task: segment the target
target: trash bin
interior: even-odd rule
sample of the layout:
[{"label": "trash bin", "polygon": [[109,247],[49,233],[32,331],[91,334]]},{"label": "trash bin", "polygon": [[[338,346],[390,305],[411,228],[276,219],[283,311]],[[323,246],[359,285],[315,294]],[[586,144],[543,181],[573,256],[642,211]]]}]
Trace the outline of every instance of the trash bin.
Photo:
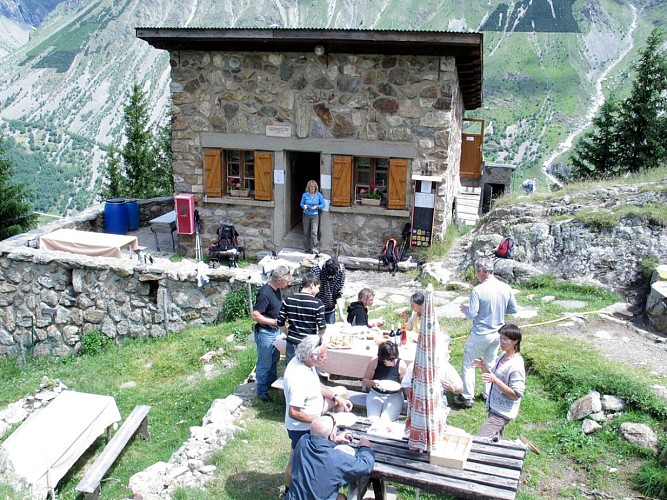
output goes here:
[{"label": "trash bin", "polygon": [[126,206],[126,200],[123,198],[113,198],[106,200],[104,211],[105,229],[106,233],[123,235],[127,234],[128,226],[128,216]]},{"label": "trash bin", "polygon": [[139,205],[137,201],[126,201],[125,206],[127,211],[128,223],[128,231],[136,231],[139,229],[140,219],[140,210]]}]

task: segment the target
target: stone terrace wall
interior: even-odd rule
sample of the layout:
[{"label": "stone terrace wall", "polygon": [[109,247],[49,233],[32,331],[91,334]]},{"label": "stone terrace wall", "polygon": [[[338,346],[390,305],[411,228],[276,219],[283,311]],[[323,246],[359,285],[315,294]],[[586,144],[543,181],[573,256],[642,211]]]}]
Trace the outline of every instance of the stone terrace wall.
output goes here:
[{"label": "stone terrace wall", "polygon": [[[13,355],[24,353],[66,355],[79,350],[82,334],[95,330],[119,341],[126,337],[161,336],[183,330],[189,324],[209,324],[215,322],[221,312],[224,298],[232,278],[250,281],[250,276],[241,276],[242,270],[231,270],[223,267],[210,272],[210,282],[198,288],[196,266],[190,263],[179,266],[160,258],[152,265],[141,264],[135,259],[94,257],[41,250],[28,246],[41,235],[62,227],[94,231],[103,227],[103,208],[99,206],[87,210],[78,216],[47,225],[0,243],[0,356]],[[173,198],[140,201],[141,220],[145,222],[172,209]]]}]

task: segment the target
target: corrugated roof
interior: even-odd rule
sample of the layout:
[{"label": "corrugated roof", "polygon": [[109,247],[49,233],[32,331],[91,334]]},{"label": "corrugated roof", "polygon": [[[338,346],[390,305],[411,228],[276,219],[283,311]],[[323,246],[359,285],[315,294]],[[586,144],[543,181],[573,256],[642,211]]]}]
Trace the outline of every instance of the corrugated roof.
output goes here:
[{"label": "corrugated roof", "polygon": [[482,102],[483,50],[483,34],[473,32],[416,31],[412,30],[356,30],[333,28],[228,28],[138,27],[135,35],[157,48],[170,51],[185,50],[233,52],[313,52],[316,46],[323,46],[326,53],[447,56],[455,58],[461,89],[466,110],[478,109]]}]

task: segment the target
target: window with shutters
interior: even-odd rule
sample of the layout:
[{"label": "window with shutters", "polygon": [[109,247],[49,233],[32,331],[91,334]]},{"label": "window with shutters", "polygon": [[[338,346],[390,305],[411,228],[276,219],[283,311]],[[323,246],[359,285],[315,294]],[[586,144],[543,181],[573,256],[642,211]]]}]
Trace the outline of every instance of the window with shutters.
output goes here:
[{"label": "window with shutters", "polygon": [[205,148],[204,157],[205,195],[219,197],[229,193],[230,189],[248,189],[255,200],[269,201],[273,200],[273,153],[265,151],[231,150],[223,150],[215,148]]},{"label": "window with shutters", "polygon": [[381,197],[381,206],[391,209],[402,209],[406,208],[407,168],[407,159],[340,156],[334,156],[332,160],[332,177],[333,183],[332,206],[348,206],[361,203],[361,199],[370,192],[377,192]]},{"label": "window with shutters", "polygon": [[226,167],[226,186],[225,193],[232,189],[247,189],[254,192],[255,176],[255,166],[254,151],[230,150],[224,150],[224,156]]}]

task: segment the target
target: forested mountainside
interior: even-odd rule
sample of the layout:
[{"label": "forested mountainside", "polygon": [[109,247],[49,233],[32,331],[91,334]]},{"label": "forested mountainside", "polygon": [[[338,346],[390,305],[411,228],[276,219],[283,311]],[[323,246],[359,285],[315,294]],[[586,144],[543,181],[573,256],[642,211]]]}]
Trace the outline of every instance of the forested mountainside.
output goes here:
[{"label": "forested mountainside", "polygon": [[166,53],[155,50],[134,36],[135,26],[170,26],[335,27],[339,28],[474,31],[484,32],[484,107],[465,116],[486,119],[485,160],[517,164],[520,176],[532,176],[572,131],[582,127],[601,90],[623,90],[633,55],[657,20],[667,19],[667,0],[627,2],[614,0],[539,0],[471,2],[448,0],[175,0],[0,0],[0,25],[13,27],[0,38],[0,66],[0,123],[3,137],[8,138],[19,179],[34,185],[36,209],[61,213],[79,210],[95,201],[108,146],[121,140],[122,105],[133,81],[138,81],[149,97],[155,122],[163,116],[168,105],[169,67]]}]

